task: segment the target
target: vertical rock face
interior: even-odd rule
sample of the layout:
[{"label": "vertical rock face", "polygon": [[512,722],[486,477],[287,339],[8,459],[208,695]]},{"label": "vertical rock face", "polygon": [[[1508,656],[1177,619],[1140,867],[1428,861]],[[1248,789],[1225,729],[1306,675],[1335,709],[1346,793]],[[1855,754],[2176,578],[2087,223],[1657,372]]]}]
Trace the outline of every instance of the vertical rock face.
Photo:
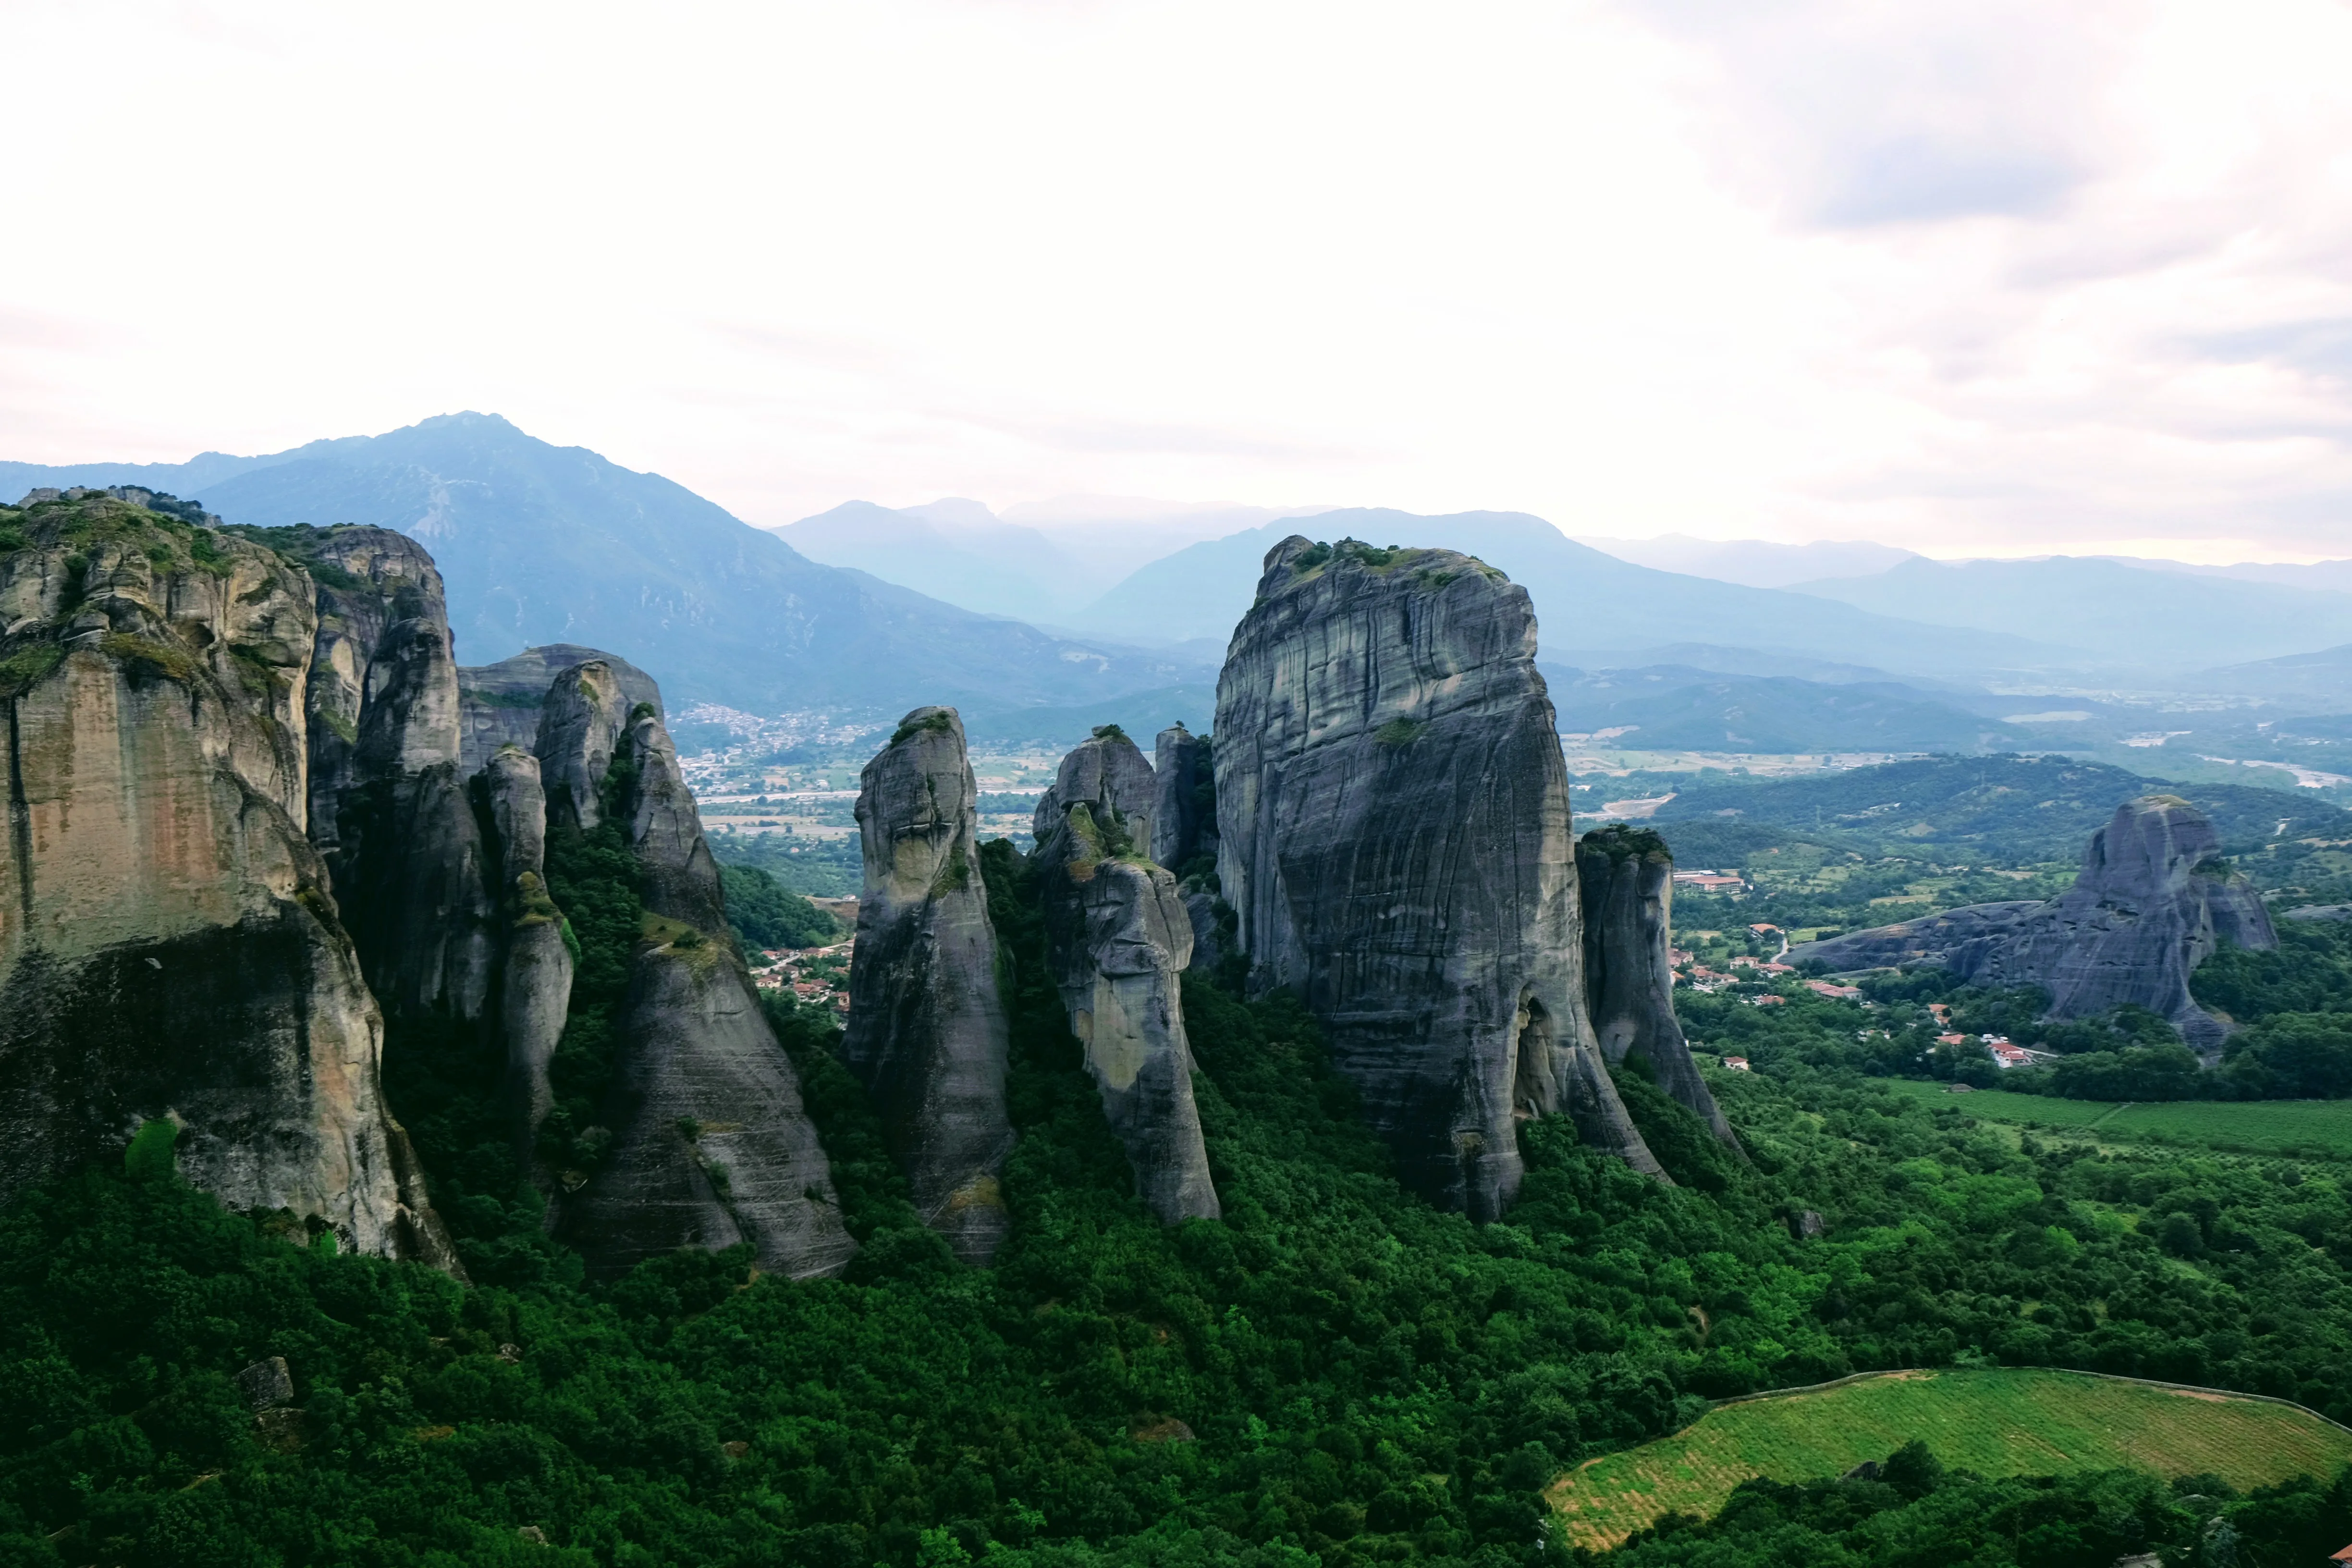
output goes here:
[{"label": "vertical rock face", "polygon": [[232,1206],[287,1209],[330,1223],[348,1247],[453,1264],[404,1133],[383,1101],[378,1080],[381,1023],[319,857],[304,833],[306,689],[316,626],[311,580],[269,551],[116,500],[88,496],[0,515],[26,542],[0,548],[0,737],[9,795],[9,831],[0,845],[0,1198],[91,1158],[108,1157],[147,1119],[178,1121],[181,1172]]},{"label": "vertical rock face", "polygon": [[1613,1065],[1637,1056],[1648,1064],[1661,1088],[1706,1122],[1717,1139],[1738,1150],[1738,1142],[1697,1069],[1674,1010],[1672,962],[1670,957],[1672,858],[1663,839],[1653,830],[1613,825],[1588,832],[1577,844],[1577,864],[1584,931],[1585,970],[1590,1014],[1602,1056]]},{"label": "vertical rock face", "polygon": [[1403,1179],[1428,1196],[1486,1219],[1500,1215],[1520,1183],[1515,1118],[1562,1110],[1587,1140],[1663,1178],[1609,1081],[1588,1019],[1567,781],[1551,705],[1534,666],[1535,623],[1526,593],[1482,563],[1446,550],[1377,550],[1349,540],[1327,546],[1293,535],[1269,552],[1255,605],[1237,628],[1220,681],[1214,749],[1221,886],[1235,910],[1255,990],[1292,986],[1327,1026],[1337,1065],[1360,1087],[1367,1116],[1395,1150]]},{"label": "vertical rock face", "polygon": [[1008,1224],[997,1180],[1014,1139],[1006,1107],[1007,1023],[997,983],[997,948],[977,850],[976,790],[959,714],[951,708],[925,707],[906,714],[890,742],[863,771],[857,805],[864,868],[844,1049],[847,1063],[866,1086],[910,1182],[918,1212],[967,1261],[985,1263],[1002,1243]]},{"label": "vertical rock face", "polygon": [[1150,767],[1126,736],[1108,727],[1066,756],[1054,787],[1041,800],[1034,820],[1046,929],[1056,982],[1111,1126],[1128,1152],[1140,1197],[1163,1222],[1220,1215],[1192,1087],[1192,1059],[1184,1028],[1179,975],[1192,960],[1192,931],[1171,874],[1147,858],[1157,785]]},{"label": "vertical rock face", "polygon": [[1218,840],[1214,809],[1213,755],[1210,741],[1191,734],[1181,722],[1159,733],[1153,766],[1156,789],[1150,853],[1156,862],[1176,872],[1201,855],[1215,857]]},{"label": "vertical rock face", "polygon": [[541,763],[551,822],[568,822],[591,830],[602,821],[603,805],[599,795],[615,748],[627,725],[631,705],[609,663],[594,660],[560,672],[551,681],[541,708],[535,751]]},{"label": "vertical rock face", "polygon": [[272,531],[317,572],[318,634],[311,651],[309,689],[310,831],[330,868],[372,989],[394,1016],[443,1013],[469,1021],[482,1018],[492,986],[497,942],[482,844],[458,772],[456,668],[439,574],[423,548],[388,529],[344,527]]},{"label": "vertical rock face", "polygon": [[658,717],[642,713],[609,742],[604,726],[623,700],[608,668],[593,663],[557,676],[542,715],[541,740],[559,748],[541,764],[582,781],[572,800],[596,806],[601,776],[584,772],[599,743],[623,756],[615,818],[629,835],[642,879],[647,921],[621,1021],[615,1092],[605,1115],[616,1136],[607,1163],[563,1213],[562,1227],[599,1275],[617,1274],[656,1252],[753,1243],[761,1269],[798,1278],[831,1272],[844,1266],[855,1247],[841,1223],[826,1158],[803,1105],[797,1077],[765,1019],[747,974],[733,953],[715,872],[692,796],[676,772],[674,748]]},{"label": "vertical rock face", "polygon": [[512,744],[529,751],[536,745],[543,701],[555,676],[565,669],[598,660],[609,667],[629,707],[648,703],[658,715],[664,712],[659,688],[650,676],[619,656],[580,645],[552,644],[531,648],[494,664],[459,668],[460,773],[468,779],[482,770],[503,745]]},{"label": "vertical rock face", "polygon": [[507,1092],[517,1117],[517,1138],[527,1169],[531,1138],[553,1105],[548,1069],[566,1021],[574,964],[562,938],[562,916],[550,897],[544,882],[545,805],[539,761],[520,748],[509,745],[500,748],[481,773],[479,784],[490,818],[499,861],[499,912],[505,923],[504,953],[499,978],[499,1023],[507,1055]]},{"label": "vertical rock face", "polygon": [[1791,962],[1817,961],[1833,971],[1918,962],[1939,964],[1967,982],[1993,986],[2038,985],[2050,991],[2053,1021],[2095,1017],[2128,1003],[2164,1016],[2209,1063],[2219,1057],[2228,1026],[2199,1007],[2189,992],[2189,975],[2224,942],[2263,951],[2277,945],[2266,911],[2246,879],[2229,868],[2209,819],[2177,795],[2151,795],[2125,803],[2090,841],[2074,888],[2048,902],[2016,901],[1965,907],[1917,921],[1853,933],[1791,950]]}]

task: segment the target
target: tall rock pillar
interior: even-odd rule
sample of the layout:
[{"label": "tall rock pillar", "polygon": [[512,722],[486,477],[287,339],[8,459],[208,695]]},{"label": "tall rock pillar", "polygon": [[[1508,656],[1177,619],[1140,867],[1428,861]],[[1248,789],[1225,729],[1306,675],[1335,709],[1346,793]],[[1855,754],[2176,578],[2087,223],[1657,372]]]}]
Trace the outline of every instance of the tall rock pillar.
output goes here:
[{"label": "tall rock pillar", "polygon": [[1402,1178],[1433,1199],[1485,1219],[1501,1215],[1522,1179],[1515,1121],[1536,1114],[1570,1113],[1584,1139],[1664,1179],[1611,1084],[1588,1018],[1567,777],[1546,689],[1534,666],[1537,627],[1527,594],[1484,563],[1446,550],[1380,550],[1350,540],[1327,545],[1293,535],[1268,552],[1255,603],[1236,629],[1219,683],[1215,756],[1220,879],[1258,992],[1288,985],[1325,1024],[1338,1067],[1360,1087],[1367,1117],[1396,1152]]},{"label": "tall rock pillar", "polygon": [[924,707],[906,714],[888,744],[864,768],[857,806],[864,868],[844,1052],[882,1117],[893,1151],[908,1174],[918,1212],[967,1261],[985,1264],[1001,1243],[1009,1225],[997,1180],[1014,1139],[1006,1107],[1007,1021],[997,982],[997,948],[977,850],[976,790],[960,717],[953,708]]},{"label": "tall rock pillar", "polygon": [[1192,930],[1171,874],[1150,859],[1157,784],[1150,766],[1126,735],[1108,726],[1064,758],[1055,784],[1036,807],[1035,836],[1050,958],[1071,1025],[1101,1096],[1107,1119],[1126,1149],[1142,1201],[1165,1223],[1222,1214],[1209,1170],[1192,1082],[1193,1064],[1185,1031],[1179,974],[1192,961]]},{"label": "tall rock pillar", "polygon": [[1618,824],[1593,829],[1577,842],[1577,864],[1584,927],[1585,970],[1591,1015],[1601,1053],[1613,1065],[1636,1056],[1648,1065],[1660,1087],[1706,1123],[1717,1138],[1737,1151],[1739,1142],[1697,1069],[1675,1012],[1670,950],[1673,858],[1656,831]]},{"label": "tall rock pillar", "polygon": [[544,880],[546,805],[539,761],[517,746],[508,743],[492,756],[478,778],[497,841],[500,911],[505,922],[504,958],[499,975],[499,1021],[507,1054],[507,1093],[517,1121],[517,1142],[524,1169],[530,1169],[532,1139],[553,1105],[548,1069],[566,1023],[574,963],[563,939],[562,915],[552,901]]}]

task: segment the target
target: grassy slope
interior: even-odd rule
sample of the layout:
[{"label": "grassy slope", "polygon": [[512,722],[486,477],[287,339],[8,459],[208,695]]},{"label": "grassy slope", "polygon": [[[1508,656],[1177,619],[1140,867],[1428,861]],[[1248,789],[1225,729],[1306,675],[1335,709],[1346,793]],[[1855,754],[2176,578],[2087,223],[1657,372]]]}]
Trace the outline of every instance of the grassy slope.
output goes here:
[{"label": "grassy slope", "polygon": [[1575,1546],[1606,1550],[1671,1510],[1713,1516],[1740,1480],[1760,1474],[1783,1482],[1833,1478],[1866,1460],[1880,1459],[1911,1438],[1923,1438],[1947,1465],[1991,1476],[2053,1474],[2136,1467],[2168,1476],[2213,1474],[2242,1490],[2308,1474],[2326,1478],[2352,1458],[2352,1433],[2284,1405],[2160,1389],[2081,1373],[2006,1369],[1888,1373],[1815,1392],[1769,1396],[1719,1407],[1681,1434],[1589,1462],[1556,1484],[1549,1495]]},{"label": "grassy slope", "polygon": [[2095,1133],[2105,1143],[2196,1144],[2225,1152],[2352,1158],[2352,1100],[2184,1101],[2122,1105],[1989,1091],[1954,1097],[1944,1083],[1886,1079],[1888,1089],[1986,1121]]}]

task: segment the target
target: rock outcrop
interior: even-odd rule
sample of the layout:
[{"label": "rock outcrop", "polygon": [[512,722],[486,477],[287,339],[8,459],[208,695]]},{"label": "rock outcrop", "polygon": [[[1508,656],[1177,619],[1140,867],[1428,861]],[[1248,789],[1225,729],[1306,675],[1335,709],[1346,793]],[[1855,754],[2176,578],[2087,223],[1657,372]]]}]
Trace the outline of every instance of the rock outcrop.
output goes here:
[{"label": "rock outcrop", "polygon": [[1671,947],[1672,857],[1655,830],[1612,824],[1589,832],[1577,841],[1577,869],[1583,923],[1588,1008],[1601,1055],[1612,1065],[1638,1058],[1667,1093],[1706,1122],[1717,1138],[1737,1151],[1738,1141],[1699,1072],[1674,1010]]},{"label": "rock outcrop", "polygon": [[2058,1021],[2097,1017],[2128,1003],[2165,1016],[2208,1062],[2217,1060],[2229,1026],[2197,1005],[2189,990],[2189,975],[2223,942],[2263,951],[2277,945],[2267,913],[2247,879],[2229,868],[2209,819],[2184,800],[2161,794],[2126,802],[2091,839],[2074,887],[2054,900],[1971,906],[1791,949],[1791,963],[1818,963],[1833,972],[1915,963],[1941,965],[1967,983],[1992,986],[2041,985],[2053,998],[2047,1017]]},{"label": "rock outcrop", "polygon": [[1586,1014],[1582,940],[1565,768],[1545,687],[1534,666],[1536,625],[1526,592],[1484,563],[1452,552],[1320,544],[1293,535],[1269,552],[1255,604],[1236,630],[1221,679],[1214,736],[1220,878],[1257,992],[1291,986],[1325,1024],[1338,1067],[1360,1087],[1366,1115],[1396,1152],[1401,1175],[1421,1193],[1484,1219],[1500,1215],[1521,1181],[1516,1118],[1566,1111],[1588,1142],[1663,1178],[1609,1079]]},{"label": "rock outcrop", "polygon": [[[631,719],[609,668],[595,661],[555,677],[541,720],[542,770],[566,775],[573,802],[596,808],[605,780],[586,771],[598,746],[619,760],[606,800],[635,854],[646,914],[620,1024],[614,1089],[604,1120],[615,1135],[606,1163],[562,1210],[562,1228],[600,1276],[615,1276],[646,1257],[686,1247],[721,1247],[750,1241],[763,1271],[799,1278],[837,1271],[855,1249],[840,1218],[826,1158],[803,1105],[797,1076],[768,1025],[728,932],[719,882],[691,794],[677,773],[674,747],[658,716],[642,709]],[[606,723],[626,725],[608,741]]]},{"label": "rock outcrop", "polygon": [[604,819],[604,785],[633,708],[610,664],[602,659],[562,670],[551,681],[540,710],[534,749],[540,762],[550,822],[593,829]]},{"label": "rock outcrop", "polygon": [[530,751],[537,742],[541,708],[555,675],[592,660],[607,665],[630,709],[646,703],[666,718],[658,686],[648,674],[619,656],[581,645],[553,644],[534,647],[491,665],[460,668],[458,674],[460,713],[460,773],[469,778],[482,770],[503,745],[513,744]]},{"label": "rock outcrop", "polygon": [[894,1152],[908,1173],[917,1210],[967,1262],[987,1263],[1009,1228],[998,1179],[1014,1138],[1006,1106],[1007,1020],[997,981],[998,954],[977,847],[977,792],[959,715],[953,708],[925,707],[906,714],[887,745],[864,768],[856,810],[865,867],[843,1053],[881,1116]]},{"label": "rock outcrop", "polygon": [[0,875],[0,1196],[119,1148],[146,1121],[177,1121],[180,1172],[234,1208],[286,1209],[332,1226],[348,1247],[455,1266],[410,1149],[379,1089],[382,1026],[320,855],[307,837],[307,693],[318,629],[312,580],[269,549],[121,500],[87,493],[0,517],[0,695],[10,812]]},{"label": "rock outcrop", "polygon": [[485,849],[459,770],[457,669],[441,580],[428,554],[410,539],[383,528],[272,531],[318,574],[319,633],[312,654],[310,689],[310,831],[335,879],[338,897],[377,1001],[394,1017],[443,1015],[471,1022],[485,1018],[499,943]]},{"label": "rock outcrop", "polygon": [[1180,877],[1180,890],[1193,936],[1192,967],[1214,973],[1225,956],[1225,923],[1232,919],[1217,894],[1213,868],[1217,851],[1213,749],[1209,738],[1193,735],[1180,722],[1161,731],[1157,738],[1153,769],[1156,782],[1151,858]]},{"label": "rock outcrop", "polygon": [[500,1034],[505,1046],[507,1094],[515,1117],[517,1142],[524,1169],[530,1169],[531,1139],[553,1105],[548,1068],[567,1021],[574,963],[563,939],[562,915],[549,894],[544,879],[545,804],[539,761],[517,745],[502,745],[478,777],[498,857],[498,888],[505,946],[499,978]]},{"label": "rock outcrop", "polygon": [[1055,786],[1040,800],[1034,823],[1050,961],[1071,1025],[1100,1094],[1107,1120],[1127,1152],[1141,1200],[1165,1223],[1220,1215],[1192,1089],[1192,1058],[1184,1027],[1180,975],[1192,960],[1192,929],[1172,874],[1149,858],[1157,785],[1151,767],[1124,733],[1107,726],[1063,759]]}]

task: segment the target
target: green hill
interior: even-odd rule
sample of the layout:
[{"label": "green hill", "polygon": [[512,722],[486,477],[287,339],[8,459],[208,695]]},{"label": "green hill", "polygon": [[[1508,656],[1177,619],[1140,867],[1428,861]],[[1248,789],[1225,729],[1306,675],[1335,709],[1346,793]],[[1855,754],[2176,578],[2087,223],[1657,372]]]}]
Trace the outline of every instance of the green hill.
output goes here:
[{"label": "green hill", "polygon": [[1916,1439],[1924,1440],[1945,1465],[1989,1476],[2053,1475],[2120,1468],[2146,1469],[2163,1476],[2213,1475],[2242,1491],[2306,1475],[2325,1479],[2352,1459],[2352,1432],[2299,1408],[2249,1398],[2163,1387],[2084,1373],[2002,1369],[1891,1372],[1819,1389],[1765,1396],[1720,1407],[1674,1436],[1588,1462],[1557,1482],[1547,1494],[1573,1545],[1605,1551],[1671,1511],[1712,1516],[1740,1481],[1758,1475],[1786,1482],[1834,1478]]}]

